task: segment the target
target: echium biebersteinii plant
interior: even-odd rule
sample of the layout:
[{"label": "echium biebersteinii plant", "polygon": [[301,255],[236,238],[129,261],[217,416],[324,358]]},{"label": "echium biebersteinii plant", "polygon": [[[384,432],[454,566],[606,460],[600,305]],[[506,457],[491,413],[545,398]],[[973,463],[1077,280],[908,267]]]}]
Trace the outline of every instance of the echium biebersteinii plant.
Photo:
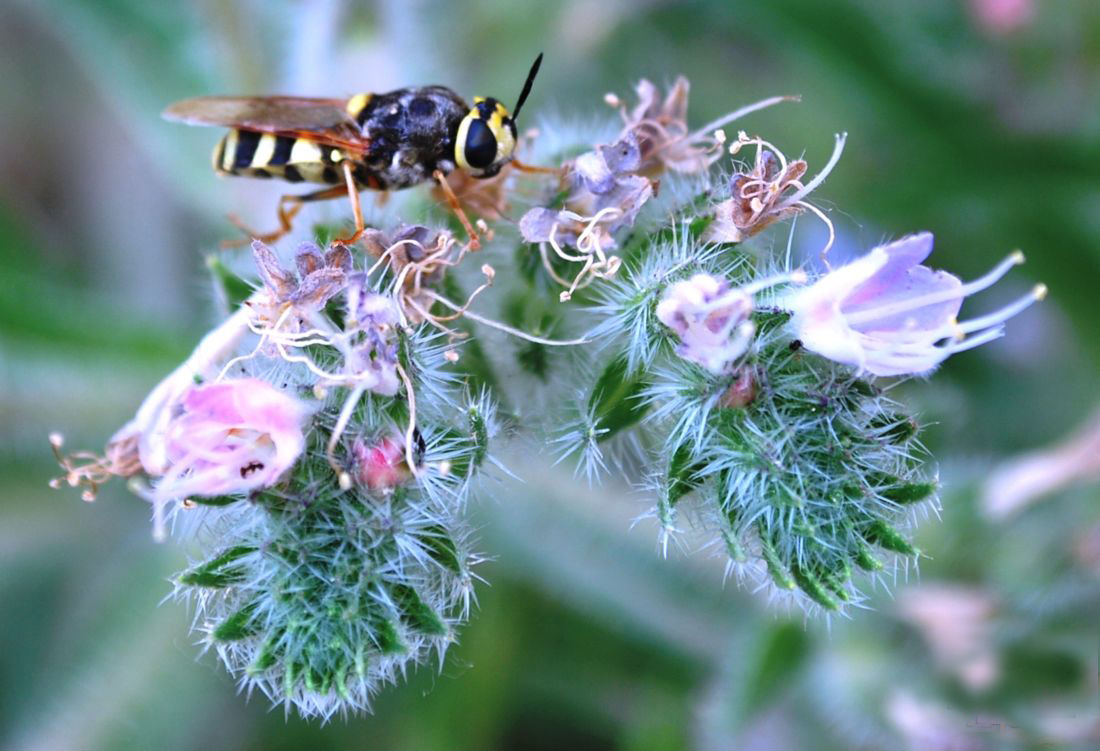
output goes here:
[{"label": "echium biebersteinii plant", "polygon": [[[691,524],[710,538],[734,574],[770,584],[808,608],[838,611],[860,600],[862,583],[920,555],[905,534],[918,511],[936,504],[937,484],[913,414],[889,395],[892,379],[929,375],[946,357],[1000,337],[1006,321],[1046,293],[1041,285],[1006,308],[959,322],[963,299],[988,288],[1023,259],[1017,252],[973,283],[923,265],[933,247],[930,233],[911,234],[834,269],[827,261],[833,235],[830,218],[809,200],[841,158],[843,135],[827,163],[807,180],[808,165],[761,137],[723,131],[729,123],[794,97],[764,99],[694,130],[687,125],[688,82],[680,77],[664,98],[648,80],[638,84],[635,107],[607,95],[622,123],[585,128],[554,121],[518,138],[517,153],[544,170],[508,167],[487,181],[451,174],[450,188],[477,219],[480,243],[401,218],[365,232],[356,244],[300,244],[289,269],[273,247],[253,242],[251,283],[218,262],[210,264],[234,309],[150,395],[100,455],[63,453],[60,435],[51,438],[65,474],[53,484],[82,487],[88,501],[109,478],[119,476],[152,505],[156,538],[173,529],[202,552],[175,580],[175,594],[195,605],[195,629],[245,687],[312,717],[365,709],[375,691],[415,665],[441,660],[471,608],[475,557],[464,513],[475,472],[488,462],[497,402],[516,427],[543,436],[591,478],[612,471],[651,490],[662,550]],[[798,269],[776,256],[760,234],[808,211],[830,230],[819,260]],[[486,297],[498,314],[475,313]]]},{"label": "echium biebersteinii plant", "polygon": [[256,240],[252,247],[259,280],[252,290],[217,263],[222,280],[245,296],[235,312],[208,334],[184,363],[159,384],[99,457],[85,453],[60,458],[67,474],[54,484],[84,485],[87,501],[110,476],[130,477],[130,487],[152,503],[157,538],[171,528],[194,535],[203,554],[175,579],[175,594],[196,606],[195,629],[248,691],[256,689],[310,717],[367,708],[374,692],[414,665],[442,657],[469,613],[473,591],[471,531],[462,516],[473,474],[488,458],[488,441],[495,430],[494,409],[486,394],[463,392],[447,369],[456,349],[417,300],[428,293],[419,276],[439,273],[466,254],[449,233],[416,226],[401,228],[391,237],[373,229],[364,243],[366,255],[336,243],[326,251],[304,242],[294,257],[295,270],[284,268],[273,249]]},{"label": "echium biebersteinii plant", "polygon": [[[680,78],[663,100],[649,81],[637,85],[638,104],[628,109],[615,94],[606,100],[621,111],[622,129],[605,144],[562,149],[574,154],[547,205],[528,210],[518,224],[544,282],[530,284],[530,294],[557,283],[563,320],[571,320],[601,346],[588,348],[590,374],[574,386],[574,408],[548,423],[563,457],[573,456],[590,479],[610,469],[651,490],[662,550],[689,524],[702,531],[727,560],[727,572],[770,585],[809,609],[839,611],[861,599],[861,569],[872,578],[921,556],[906,533],[920,510],[937,504],[937,477],[919,440],[919,423],[903,404],[888,396],[892,379],[928,375],[948,356],[998,338],[1006,321],[1046,293],[1042,285],[1001,310],[959,322],[963,299],[992,285],[1024,258],[1016,252],[981,279],[965,284],[951,274],[922,265],[933,249],[931,233],[908,235],[835,269],[827,262],[834,231],[828,216],[808,200],[839,161],[846,137],[839,135],[830,161],[809,179],[805,160],[788,158],[775,144],[742,131],[730,139],[721,126],[784,97],[753,104],[694,131],[687,126],[687,81]],[[814,263],[798,269],[755,237],[771,226],[808,211],[828,228],[828,239]],[[721,165],[725,155],[749,159]]]}]

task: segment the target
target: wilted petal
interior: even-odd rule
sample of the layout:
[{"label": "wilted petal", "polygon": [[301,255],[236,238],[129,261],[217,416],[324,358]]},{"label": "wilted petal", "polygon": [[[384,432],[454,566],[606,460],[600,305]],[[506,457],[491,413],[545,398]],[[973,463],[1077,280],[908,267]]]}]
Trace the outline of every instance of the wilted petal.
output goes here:
[{"label": "wilted petal", "polygon": [[600,157],[611,172],[616,173],[633,172],[639,168],[641,155],[637,139],[632,133],[628,133],[613,144],[598,146],[596,150]]},{"label": "wilted petal", "polygon": [[636,122],[655,116],[659,110],[659,91],[656,85],[647,79],[642,78],[635,86],[635,92],[638,98],[638,104],[630,111],[629,121]]},{"label": "wilted petal", "polygon": [[353,259],[351,251],[347,246],[342,243],[334,243],[326,253],[324,260],[324,264],[327,268],[339,270],[345,272],[350,272],[353,266]]},{"label": "wilted petal", "polygon": [[537,207],[527,211],[521,218],[519,222],[519,231],[526,242],[545,242],[549,240],[555,224],[561,224],[560,212],[547,208]]},{"label": "wilted petal", "polygon": [[255,239],[252,244],[253,256],[261,278],[276,300],[287,300],[297,287],[297,280],[293,273],[283,268],[279,262],[277,256],[269,246]]},{"label": "wilted petal", "polygon": [[364,245],[370,255],[376,258],[381,257],[386,251],[390,245],[387,234],[380,230],[375,228],[367,228],[360,238],[360,242]]},{"label": "wilted petal", "polygon": [[668,93],[661,108],[660,116],[669,121],[686,121],[690,83],[685,76],[679,75]]},{"label": "wilted petal", "polygon": [[324,307],[330,299],[340,293],[347,284],[347,275],[342,269],[324,268],[313,272],[305,277],[295,293],[290,296],[289,301],[299,308],[310,310],[318,310]]},{"label": "wilted petal", "polygon": [[318,245],[312,242],[302,242],[299,246],[295,259],[295,263],[299,276],[303,278],[325,266],[325,260]]},{"label": "wilted petal", "polygon": [[571,174],[577,187],[595,194],[606,193],[614,187],[616,177],[602,155],[595,151],[591,151],[580,155],[573,161]]}]

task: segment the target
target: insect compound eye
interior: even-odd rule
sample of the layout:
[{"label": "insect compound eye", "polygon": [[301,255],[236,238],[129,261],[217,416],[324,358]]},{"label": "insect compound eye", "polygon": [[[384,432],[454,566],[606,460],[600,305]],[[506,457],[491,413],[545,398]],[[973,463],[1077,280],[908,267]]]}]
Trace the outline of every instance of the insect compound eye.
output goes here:
[{"label": "insect compound eye", "polygon": [[483,169],[491,165],[496,158],[497,150],[496,138],[486,123],[480,119],[472,119],[469,124],[464,145],[464,154],[467,164],[474,168]]}]

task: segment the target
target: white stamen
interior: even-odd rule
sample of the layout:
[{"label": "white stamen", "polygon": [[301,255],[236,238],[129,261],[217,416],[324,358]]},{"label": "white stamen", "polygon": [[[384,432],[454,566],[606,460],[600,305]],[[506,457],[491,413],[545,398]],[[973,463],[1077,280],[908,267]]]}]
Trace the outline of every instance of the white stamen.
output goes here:
[{"label": "white stamen", "polygon": [[805,284],[808,278],[806,272],[800,269],[789,272],[774,275],[746,285],[740,288],[746,294],[753,295],[762,290],[774,286],[785,283],[798,284]]},{"label": "white stamen", "polygon": [[825,166],[814,178],[793,194],[780,203],[776,208],[781,209],[797,203],[819,186],[831,172],[839,160],[847,137],[847,133],[839,133],[836,137],[833,153]]},{"label": "white stamen", "polygon": [[796,95],[792,96],[775,96],[744,106],[717,119],[703,126],[687,136],[687,140],[694,140],[704,134],[710,133],[726,125],[752,113],[775,105],[784,102],[799,102],[802,97]]},{"label": "white stamen", "polygon": [[[490,319],[481,316],[466,309],[464,316],[480,323],[532,342],[553,346],[571,346],[588,343],[590,339],[585,338],[570,340],[553,340],[535,336]],[[454,310],[458,310],[458,306],[446,299],[432,292],[425,290],[425,294],[434,300]]]},{"label": "white stamen", "polygon": [[1014,266],[1023,263],[1024,255],[1018,251],[1011,254],[987,274],[956,289],[949,289],[908,298],[895,303],[880,306],[854,312],[845,316],[847,323],[852,326],[875,321],[883,318],[945,302],[962,299],[991,286],[1002,277]]},{"label": "white stamen", "polygon": [[963,322],[956,327],[956,331],[960,334],[964,334],[988,328],[1002,323],[1013,317],[1037,301],[1042,300],[1046,293],[1046,286],[1039,284],[1027,294],[1006,306],[989,314]]}]

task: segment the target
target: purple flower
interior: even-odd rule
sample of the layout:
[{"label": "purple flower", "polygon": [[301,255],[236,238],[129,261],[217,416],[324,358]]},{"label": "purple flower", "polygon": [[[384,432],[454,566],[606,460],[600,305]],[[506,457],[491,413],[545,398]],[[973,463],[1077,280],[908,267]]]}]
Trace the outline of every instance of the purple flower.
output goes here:
[{"label": "purple flower", "polygon": [[263,381],[247,378],[194,386],[182,396],[178,406],[179,412],[168,424],[165,439],[165,452],[168,465],[155,487],[154,496],[159,505],[193,496],[205,497],[244,492],[274,484],[297,460],[305,445],[302,427],[310,411],[304,403]]},{"label": "purple flower", "polygon": [[669,287],[656,308],[657,318],[676,333],[681,342],[676,352],[683,358],[700,365],[715,374],[724,372],[729,364],[743,355],[752,340],[754,328],[748,317],[752,310],[752,297],[737,289],[731,289],[728,281],[706,274],[697,274],[688,280],[676,282]]},{"label": "purple flower", "polygon": [[951,354],[978,346],[1002,335],[1004,322],[1046,294],[1046,287],[1038,284],[1028,295],[993,313],[960,323],[956,319],[964,298],[991,286],[1024,258],[1017,251],[980,279],[964,284],[954,276],[919,264],[932,252],[933,236],[925,231],[873,249],[863,257],[833,271],[789,299],[793,332],[807,350],[878,376],[928,373]]},{"label": "purple flower", "polygon": [[[519,229],[525,241],[539,244],[544,266],[550,277],[569,289],[561,294],[562,301],[568,300],[576,289],[586,286],[594,278],[614,277],[622,260],[606,252],[617,247],[614,235],[620,228],[632,226],[641,208],[654,194],[653,182],[634,172],[640,167],[640,152],[637,138],[630,131],[613,144],[600,146],[579,156],[566,167],[566,178],[571,189],[563,209],[558,210],[540,207],[530,209],[520,218]],[[559,276],[548,257],[547,244],[559,258],[582,266],[571,281]],[[563,246],[577,248],[577,255],[564,250]]]},{"label": "purple flower", "polygon": [[345,353],[347,372],[354,374],[356,381],[365,389],[382,395],[391,396],[397,393],[400,383],[397,371],[397,346],[395,328],[400,319],[400,311],[392,298],[372,291],[367,274],[357,274],[350,277],[347,292],[348,319],[346,323],[347,332],[351,335]]},{"label": "purple flower", "polygon": [[801,283],[806,277],[800,272],[763,279],[743,288],[732,289],[727,280],[704,273],[697,274],[687,280],[676,282],[669,286],[656,309],[657,318],[676,333],[682,342],[676,350],[679,356],[702,366],[714,374],[722,374],[749,349],[755,329],[749,317],[753,309],[753,294],[759,290],[785,282]]}]

